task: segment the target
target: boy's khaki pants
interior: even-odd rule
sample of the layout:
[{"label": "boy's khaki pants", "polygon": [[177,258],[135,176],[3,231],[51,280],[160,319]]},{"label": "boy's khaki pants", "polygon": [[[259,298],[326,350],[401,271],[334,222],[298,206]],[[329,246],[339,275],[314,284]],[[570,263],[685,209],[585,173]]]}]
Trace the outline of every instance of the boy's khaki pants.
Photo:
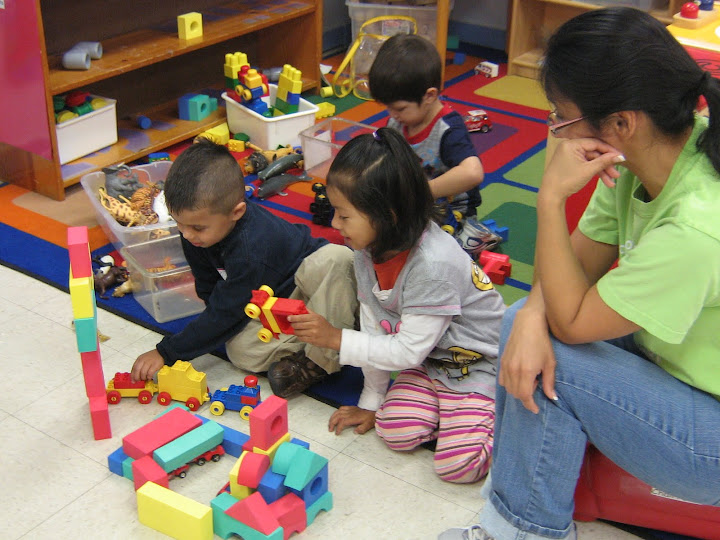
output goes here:
[{"label": "boy's khaki pants", "polygon": [[[335,327],[354,329],[358,310],[357,289],[353,265],[353,251],[347,247],[328,243],[304,259],[295,275],[295,289],[289,298],[303,300],[308,309],[323,316]],[[226,351],[232,363],[242,369],[252,372],[266,372],[271,364],[288,355],[304,350],[306,356],[330,374],[339,370],[338,351],[318,347],[301,342],[294,335],[280,334],[278,339],[273,339],[268,343],[263,342],[256,336],[262,325],[258,319],[251,319],[246,327],[237,335],[226,343]]]}]

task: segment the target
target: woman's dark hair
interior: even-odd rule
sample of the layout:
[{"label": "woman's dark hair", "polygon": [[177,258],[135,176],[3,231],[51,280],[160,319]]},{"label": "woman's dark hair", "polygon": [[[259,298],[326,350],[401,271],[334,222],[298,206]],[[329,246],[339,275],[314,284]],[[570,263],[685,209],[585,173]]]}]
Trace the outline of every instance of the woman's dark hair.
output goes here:
[{"label": "woman's dark hair", "polygon": [[588,11],[564,23],[549,40],[541,72],[541,80],[548,98],[552,103],[568,100],[576,105],[591,125],[598,129],[606,117],[618,111],[632,110],[645,112],[661,132],[670,137],[680,135],[694,124],[694,114],[700,96],[705,96],[710,112],[709,128],[698,140],[698,148],[707,154],[715,169],[720,173],[720,87],[708,72],[704,71],[660,22],[647,13],[633,8],[617,7]]},{"label": "woman's dark hair", "polygon": [[380,128],[372,134],[365,134],[353,138],[339,151],[330,168],[327,177],[327,185],[339,190],[356,209],[368,217],[377,234],[376,240],[367,248],[375,262],[383,262],[386,254],[391,251],[411,249],[417,242],[433,216],[434,202],[427,179],[418,157],[400,133],[388,128]]},{"label": "woman's dark hair", "polygon": [[245,184],[239,164],[225,146],[216,144],[206,139],[202,139],[189,147],[173,162],[165,182],[165,196],[168,209],[172,212],[207,208],[213,213],[229,214],[236,205],[245,199]]}]

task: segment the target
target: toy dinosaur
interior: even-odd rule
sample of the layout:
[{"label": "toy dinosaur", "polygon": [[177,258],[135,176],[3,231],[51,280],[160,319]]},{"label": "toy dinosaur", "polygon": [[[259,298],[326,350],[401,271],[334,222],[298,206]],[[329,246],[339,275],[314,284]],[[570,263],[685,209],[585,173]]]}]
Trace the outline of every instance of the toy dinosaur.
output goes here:
[{"label": "toy dinosaur", "polygon": [[120,165],[118,166],[106,167],[101,170],[105,175],[105,189],[108,195],[118,200],[122,196],[130,199],[137,190],[143,187],[142,183],[139,181],[137,173],[133,171],[127,165]]}]

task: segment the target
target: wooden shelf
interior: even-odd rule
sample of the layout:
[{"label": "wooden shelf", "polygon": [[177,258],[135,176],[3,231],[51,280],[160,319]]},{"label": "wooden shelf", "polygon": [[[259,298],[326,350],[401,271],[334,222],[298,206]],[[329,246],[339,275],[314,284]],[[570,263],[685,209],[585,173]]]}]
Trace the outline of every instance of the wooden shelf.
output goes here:
[{"label": "wooden shelf", "polygon": [[[570,0],[513,0],[509,26],[508,53],[508,74],[534,78],[538,78],[545,43],[552,33],[566,21],[586,11],[603,8],[607,6],[586,2]],[[684,0],[670,0],[667,9],[657,10],[651,10],[650,14],[665,24],[671,24],[674,13],[678,13]]]},{"label": "wooden shelf", "polygon": [[49,58],[49,87],[51,94],[56,95],[181,55],[240,36],[270,28],[276,25],[314,12],[315,7],[312,3],[296,2],[288,3],[281,9],[273,11],[271,3],[266,10],[260,11],[245,7],[243,2],[234,2],[221,6],[225,11],[236,13],[217,20],[203,21],[203,36],[188,41],[180,40],[177,36],[177,22],[171,21],[159,28],[142,29],[114,37],[103,41],[103,55],[101,59],[91,61],[90,70],[64,70],[61,65],[61,55],[56,55]]}]

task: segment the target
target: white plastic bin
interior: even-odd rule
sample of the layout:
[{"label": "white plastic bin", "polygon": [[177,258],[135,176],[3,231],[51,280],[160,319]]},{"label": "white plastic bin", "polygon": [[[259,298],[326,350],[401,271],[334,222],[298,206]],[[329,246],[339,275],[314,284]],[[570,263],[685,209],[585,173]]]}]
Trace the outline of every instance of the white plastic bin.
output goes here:
[{"label": "white plastic bin", "polygon": [[[298,112],[274,117],[265,117],[248,108],[236,102],[223,93],[222,97],[226,102],[227,123],[232,133],[246,133],[250,138],[250,142],[264,149],[274,149],[282,145],[298,146],[300,144],[299,135],[302,130],[314,124],[315,120],[315,113],[319,110],[317,106],[300,97],[299,101]],[[277,85],[269,84],[269,96],[261,98],[269,105],[274,104],[277,91]]]},{"label": "white plastic bin", "polygon": [[[127,227],[117,222],[101,204],[98,196],[99,188],[105,186],[105,175],[101,170],[83,176],[80,181],[83,188],[88,196],[95,211],[99,223],[108,238],[119,251],[124,246],[137,244],[165,236],[178,235],[177,223],[173,219],[165,223]],[[159,161],[130,168],[138,174],[138,179],[145,184],[164,181],[172,164],[170,161]]]},{"label": "white plastic bin", "polygon": [[[157,322],[165,322],[196,314],[204,310],[205,305],[198,297],[195,291],[194,278],[184,256],[179,234],[122,248],[120,252],[126,262],[133,287],[133,297]],[[174,264],[175,268],[161,271],[149,271]]]},{"label": "white plastic bin", "polygon": [[99,97],[107,102],[106,106],[89,113],[56,125],[59,163],[64,164],[115,143],[118,139],[116,107],[116,100],[98,96],[90,96],[94,98]]}]

